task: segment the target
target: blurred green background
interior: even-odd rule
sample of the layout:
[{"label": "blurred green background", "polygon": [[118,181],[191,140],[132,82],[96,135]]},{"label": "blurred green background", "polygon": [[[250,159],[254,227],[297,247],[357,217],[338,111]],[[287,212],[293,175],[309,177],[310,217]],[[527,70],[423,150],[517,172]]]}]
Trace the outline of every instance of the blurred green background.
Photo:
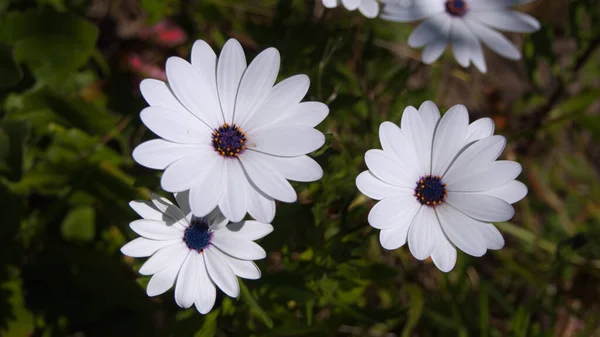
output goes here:
[{"label": "blurred green background", "polygon": [[[459,67],[449,53],[430,67],[419,62],[420,50],[412,50],[405,44],[414,25],[371,20],[344,9],[324,10],[319,0],[0,0],[0,336],[16,337],[27,336],[356,336],[392,337],[427,336],[600,336],[600,3],[595,0],[539,0],[520,8],[540,19],[543,29],[532,35],[508,35],[523,49],[523,60],[514,63],[486,51],[489,73]],[[297,184],[299,203],[278,205],[274,232],[260,242],[269,256],[258,264],[264,275],[259,281],[243,281],[240,299],[220,295],[212,312],[206,316],[176,307],[172,292],[148,299],[144,287],[149,279],[136,274],[143,260],[123,257],[118,249],[135,235],[127,224],[138,217],[127,205],[131,199],[147,199],[151,190],[171,197],[159,189],[160,172],[143,168],[131,159],[132,148],[144,140],[156,137],[141,124],[139,113],[146,105],[138,91],[139,80],[149,77],[164,79],[164,59],[175,54],[188,59],[193,40],[204,39],[218,51],[230,36],[240,40],[250,60],[269,45],[278,48],[282,56],[281,79],[303,72],[312,78],[308,99],[326,102],[332,111],[320,128],[328,136],[326,145],[314,155],[326,172],[321,182]],[[522,162],[524,170],[519,179],[529,187],[529,196],[517,204],[515,219],[498,225],[506,240],[506,248],[475,259],[460,252],[455,269],[444,275],[429,261],[416,261],[404,247],[395,251],[383,251],[365,218],[374,202],[359,194],[353,180],[364,168],[363,153],[379,146],[377,131],[381,121],[399,122],[404,107],[434,100],[444,110],[458,102],[467,105],[473,119],[488,116],[495,120],[497,132],[510,140],[502,157]]]}]

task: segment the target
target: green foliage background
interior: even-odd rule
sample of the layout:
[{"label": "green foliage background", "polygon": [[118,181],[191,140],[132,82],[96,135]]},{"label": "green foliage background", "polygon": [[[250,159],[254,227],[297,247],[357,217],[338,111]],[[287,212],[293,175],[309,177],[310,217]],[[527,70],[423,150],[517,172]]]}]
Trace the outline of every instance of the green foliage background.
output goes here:
[{"label": "green foliage background", "polygon": [[[514,63],[487,52],[489,74],[460,68],[448,53],[431,67],[419,62],[419,52],[405,45],[413,25],[371,20],[343,9],[324,10],[318,0],[114,0],[1,0],[0,13],[0,336],[404,336],[600,336],[600,47],[600,6],[596,0],[539,0],[522,8],[542,21],[543,29],[532,35],[509,35],[523,49],[524,59]],[[239,299],[219,295],[214,310],[206,316],[176,307],[172,292],[148,299],[143,288],[148,280],[135,273],[143,261],[123,257],[118,249],[134,236],[127,224],[137,217],[127,204],[131,199],[147,199],[151,190],[161,193],[158,172],[136,165],[130,156],[133,148],[143,140],[154,138],[137,116],[145,105],[136,86],[146,74],[131,66],[130,55],[141,55],[142,61],[160,70],[169,55],[188,57],[193,40],[205,39],[218,51],[230,36],[241,40],[249,59],[271,45],[282,53],[280,79],[304,72],[312,78],[308,99],[327,102],[332,112],[319,128],[328,135],[326,147],[314,154],[326,173],[320,182],[295,185],[300,197],[297,204],[278,204],[273,233],[260,242],[270,255],[258,263],[264,275],[260,281],[243,281]],[[455,270],[444,275],[429,261],[416,261],[405,248],[387,252],[379,246],[377,232],[368,226],[366,217],[373,202],[358,193],[353,180],[364,168],[363,153],[378,146],[377,129],[382,121],[398,122],[406,105],[418,105],[429,98],[445,109],[460,102],[468,106],[472,119],[489,116],[495,119],[498,133],[510,139],[503,157],[523,163],[521,179],[530,189],[528,197],[516,205],[517,215],[509,222],[497,224],[507,240],[506,248],[475,259],[460,252]],[[172,47],[135,34],[167,18],[186,32],[188,39]]]}]

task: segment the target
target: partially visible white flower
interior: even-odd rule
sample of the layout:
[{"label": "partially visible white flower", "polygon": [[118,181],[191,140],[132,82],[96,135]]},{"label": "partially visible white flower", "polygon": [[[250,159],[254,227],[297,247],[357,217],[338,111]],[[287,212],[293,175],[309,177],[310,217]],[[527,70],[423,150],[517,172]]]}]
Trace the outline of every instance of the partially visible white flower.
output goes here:
[{"label": "partially visible white flower", "polygon": [[381,18],[397,22],[408,22],[425,19],[411,34],[408,42],[411,47],[416,48],[424,47],[422,55],[422,61],[427,64],[431,64],[442,55],[448,44],[451,44],[454,57],[461,66],[468,67],[471,62],[483,73],[488,71],[481,44],[482,43],[500,55],[509,59],[516,60],[520,59],[521,53],[507,38],[495,30],[530,33],[540,29],[540,24],[534,17],[509,9],[514,5],[527,3],[534,0],[424,0],[414,1],[411,6],[391,3],[398,0],[386,0]]},{"label": "partially visible white flower", "polygon": [[307,182],[321,179],[323,172],[318,163],[307,155],[321,147],[325,141],[324,135],[314,127],[324,120],[330,110],[322,102],[300,102],[308,92],[310,81],[307,75],[296,75],[275,84],[280,67],[280,55],[276,48],[269,48],[260,53],[248,66],[242,47],[236,39],[229,39],[218,57],[206,42],[199,40],[193,45],[190,63],[178,57],[170,57],[166,63],[167,83],[151,79],[143,80],[140,85],[141,93],[150,106],[141,112],[141,119],[148,128],[161,138],[144,142],[134,149],[133,158],[140,164],[150,168],[164,170],[160,186],[166,191],[175,193],[190,190],[190,203],[195,216],[203,217],[217,206],[231,222],[241,221],[247,213],[261,222],[270,223],[275,215],[275,201],[296,202],[297,194],[288,180]]},{"label": "partially visible white flower", "polygon": [[220,288],[224,293],[234,298],[239,295],[239,286],[236,276],[247,279],[260,279],[261,272],[253,261],[267,257],[265,251],[253,241],[261,238],[272,232],[273,228],[270,224],[261,223],[256,221],[246,221],[238,223],[231,223],[216,209],[203,218],[192,215],[187,192],[175,194],[180,208],[171,203],[168,199],[152,194],[152,202],[144,201],[131,201],[130,206],[144,219],[133,221],[130,225],[131,229],[141,236],[120,248],[123,254],[133,257],[150,257],[142,266],[139,271],[142,275],[153,275],[147,286],[147,295],[156,296],[164,293],[175,285],[175,301],[181,308],[190,308],[193,304],[200,313],[206,314],[213,308],[216,297],[216,287]]},{"label": "partially visible white flower", "polygon": [[379,13],[379,3],[375,0],[322,0],[325,7],[330,8],[335,8],[341,4],[347,9],[351,11],[358,9],[365,17],[370,18],[375,18]]},{"label": "partially visible white flower", "polygon": [[483,256],[487,249],[501,249],[504,245],[504,240],[500,232],[491,222],[509,220],[514,214],[512,204],[527,196],[527,187],[515,179],[521,172],[521,165],[512,161],[497,161],[505,146],[505,137],[494,135],[494,124],[490,118],[480,119],[470,124],[467,110],[463,105],[457,105],[448,110],[442,118],[436,105],[428,100],[417,110],[411,106],[407,107],[402,115],[401,128],[390,122],[381,123],[379,136],[383,150],[370,150],[364,155],[368,170],[361,173],[356,180],[357,187],[366,196],[379,201],[371,210],[368,217],[369,224],[380,231],[380,242],[384,249],[396,249],[407,243],[413,256],[421,261],[430,256],[437,267],[445,273],[455,266],[457,254],[455,247],[472,256]]}]

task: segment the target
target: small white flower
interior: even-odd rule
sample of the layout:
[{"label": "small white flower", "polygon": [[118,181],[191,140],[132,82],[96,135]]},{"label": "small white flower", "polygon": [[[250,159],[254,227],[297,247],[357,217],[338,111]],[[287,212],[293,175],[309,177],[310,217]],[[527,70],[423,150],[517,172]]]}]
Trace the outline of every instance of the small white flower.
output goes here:
[{"label": "small white flower", "polygon": [[322,0],[325,7],[330,8],[334,8],[342,4],[348,10],[353,11],[357,9],[367,18],[374,18],[378,15],[379,11],[379,3],[375,0]]},{"label": "small white flower", "polygon": [[385,122],[380,125],[379,136],[383,150],[370,150],[364,155],[368,170],[361,173],[356,180],[357,187],[364,195],[380,201],[371,210],[368,217],[369,225],[380,230],[380,243],[386,249],[396,249],[408,242],[410,251],[415,258],[422,260],[430,256],[437,267],[444,272],[450,271],[456,263],[456,247],[472,256],[483,256],[487,249],[501,249],[504,244],[503,236],[491,222],[508,220],[515,214],[511,204],[523,199],[527,193],[526,185],[514,179],[521,173],[521,165],[512,161],[496,161],[505,147],[505,138],[494,134],[494,122],[488,118],[480,119],[470,124],[467,109],[462,105],[453,106],[441,119],[439,110],[434,103],[427,101],[417,110],[411,105],[404,110],[400,127],[390,122]]},{"label": "small white flower", "polygon": [[431,64],[441,56],[450,42],[455,59],[461,66],[468,67],[471,62],[483,73],[487,72],[487,67],[482,48],[481,42],[497,53],[509,59],[516,60],[520,59],[521,53],[508,39],[495,30],[530,33],[539,30],[540,24],[536,19],[530,16],[510,9],[513,5],[526,3],[534,0],[424,0],[414,1],[412,6],[389,3],[395,0],[385,0],[390,4],[384,6],[381,17],[387,20],[398,22],[407,22],[425,19],[411,34],[408,42],[411,47],[416,48],[424,47],[422,58],[424,63]]},{"label": "small white flower", "polygon": [[263,237],[273,231],[272,225],[254,221],[246,221],[239,223],[231,223],[216,209],[204,218],[192,215],[188,202],[188,196],[187,192],[175,194],[180,208],[172,204],[169,200],[153,194],[152,201],[131,201],[130,206],[144,219],[133,221],[130,225],[131,229],[141,236],[120,248],[123,254],[133,257],[150,257],[142,266],[139,271],[142,275],[153,275],[147,286],[147,295],[152,296],[163,294],[175,284],[175,300],[180,307],[188,308],[194,305],[200,313],[205,314],[212,309],[216,296],[216,286],[229,296],[236,298],[239,294],[239,286],[236,276],[247,279],[259,279],[261,275],[260,271],[253,261],[267,257],[265,251],[253,241]]},{"label": "small white flower", "polygon": [[190,190],[190,202],[193,213],[201,218],[217,206],[230,221],[236,222],[242,220],[247,212],[260,222],[271,223],[275,213],[275,200],[294,202],[298,196],[288,180],[308,182],[320,179],[323,173],[321,167],[306,154],[316,150],[324,144],[325,136],[313,127],[325,119],[329,111],[325,104],[318,102],[301,102],[309,87],[309,78],[305,75],[297,75],[275,84],[280,64],[279,52],[273,48],[265,49],[247,67],[244,52],[238,41],[231,39],[225,45],[218,59],[208,44],[201,40],[196,41],[192,49],[191,64],[178,57],[170,57],[166,63],[167,83],[146,78],[140,85],[141,92],[150,106],[141,112],[141,118],[145,125],[161,138],[142,143],[133,152],[133,158],[140,164],[150,168],[164,170],[161,180],[162,189],[169,192],[180,192]]}]

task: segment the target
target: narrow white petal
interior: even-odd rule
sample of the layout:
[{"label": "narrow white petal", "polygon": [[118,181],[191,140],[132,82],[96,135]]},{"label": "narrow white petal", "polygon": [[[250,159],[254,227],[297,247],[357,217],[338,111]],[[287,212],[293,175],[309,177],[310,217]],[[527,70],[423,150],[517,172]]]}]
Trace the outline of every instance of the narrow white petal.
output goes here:
[{"label": "narrow white petal", "polygon": [[248,135],[248,148],[273,155],[291,157],[303,155],[315,151],[324,145],[325,141],[325,136],[319,131],[313,128],[304,126],[284,126],[260,131],[260,132]]},{"label": "narrow white petal", "polygon": [[478,192],[490,190],[504,185],[513,180],[521,173],[522,169],[521,165],[519,163],[511,161],[497,161],[490,164],[490,166],[482,171],[468,175],[460,179],[447,184],[447,190],[453,192]]},{"label": "narrow white petal", "polygon": [[224,187],[223,187],[225,178],[224,173],[225,159],[219,158],[208,172],[207,176],[201,184],[194,186],[190,189],[190,204],[193,214],[201,217],[206,215],[216,207],[224,191]]},{"label": "narrow white petal", "polygon": [[345,8],[351,11],[356,10],[360,4],[362,0],[341,0]]},{"label": "narrow white petal", "polygon": [[231,297],[236,298],[239,294],[239,284],[236,277],[228,263],[224,254],[217,249],[210,249],[210,246],[209,249],[205,249],[203,254],[209,276],[212,281],[226,294]]},{"label": "narrow white petal", "polygon": [[191,53],[191,64],[197,71],[200,77],[213,92],[215,98],[217,94],[217,86],[215,74],[216,74],[217,58],[215,53],[209,45],[204,40],[197,40],[193,45]]},{"label": "narrow white petal", "polygon": [[185,215],[180,208],[173,204],[170,200],[159,195],[155,193],[151,193],[151,201],[154,206],[161,212],[165,214],[169,219],[168,221],[164,216],[162,220],[168,224],[171,222],[175,223],[181,221],[179,220],[185,219]]},{"label": "narrow white petal", "polygon": [[393,156],[381,150],[375,150],[370,150],[365,153],[365,161],[371,173],[372,173],[378,178],[385,182],[396,186],[410,189],[413,188],[419,177],[406,172],[401,163]]},{"label": "narrow white petal", "polygon": [[196,309],[202,314],[206,314],[213,308],[216,298],[216,288],[215,286],[209,277],[208,272],[206,266],[204,257],[201,255],[197,257],[198,269],[198,281],[196,286],[198,287],[196,294],[195,305]]},{"label": "narrow white petal", "polygon": [[411,253],[416,259],[423,260],[430,256],[432,254],[437,238],[438,233],[435,228],[435,226],[440,226],[433,209],[426,206],[421,206],[409,228],[408,239],[409,249]]},{"label": "narrow white petal", "polygon": [[384,122],[380,125],[379,132],[379,136],[382,147],[385,152],[394,156],[402,167],[403,171],[416,182],[422,174],[419,164],[419,159],[416,153],[415,153],[413,144],[408,140],[404,134],[396,124],[389,122]]},{"label": "narrow white petal", "polygon": [[181,239],[183,234],[180,230],[173,226],[167,226],[165,222],[161,221],[153,220],[139,219],[141,220],[136,220],[130,223],[130,228],[139,235],[149,239],[156,240],[168,240]]},{"label": "narrow white petal", "polygon": [[219,97],[224,117],[225,122],[233,123],[234,110],[236,99],[242,76],[246,68],[246,58],[242,47],[238,41],[234,39],[229,39],[224,45],[218,60],[217,71],[217,80]]},{"label": "narrow white petal", "polygon": [[163,294],[171,288],[172,288],[178,275],[183,263],[189,254],[189,253],[181,254],[177,255],[175,260],[170,261],[167,267],[155,273],[150,280],[147,286],[147,294],[151,297]]},{"label": "narrow white petal", "polygon": [[431,174],[440,176],[444,174],[452,161],[456,156],[462,147],[465,139],[469,123],[469,119],[467,109],[462,105],[456,105],[447,111],[440,121],[434,136],[432,156],[432,167]]},{"label": "narrow white petal", "polygon": [[253,280],[261,278],[261,272],[257,265],[252,261],[241,260],[229,257],[227,261],[234,274],[239,277],[246,279],[253,279]]},{"label": "narrow white petal", "polygon": [[186,156],[193,156],[200,152],[203,152],[209,146],[198,144],[183,144],[170,142],[162,139],[155,139],[139,144],[134,150],[132,154],[134,160],[139,164],[146,167],[154,169],[163,170],[169,165]]},{"label": "narrow white petal", "polygon": [[255,152],[251,151],[246,151],[240,158],[246,173],[252,183],[267,195],[275,199],[285,202],[295,202],[297,198],[296,192],[287,180],[279,173],[271,169],[262,161],[260,156],[257,156]]},{"label": "narrow white petal", "polygon": [[389,250],[393,250],[401,247],[407,242],[408,234],[410,226],[414,219],[414,215],[413,217],[407,217],[405,218],[395,226],[390,228],[381,230],[380,232],[379,239],[380,243],[384,249]]},{"label": "narrow white petal", "polygon": [[464,146],[472,142],[476,141],[492,136],[494,133],[494,121],[490,118],[482,118],[477,120],[470,124],[467,131],[467,135],[465,139]]},{"label": "narrow white petal", "polygon": [[513,60],[517,60],[521,58],[521,53],[510,40],[500,33],[490,28],[485,25],[474,20],[466,20],[465,23],[470,27],[472,32],[488,47],[503,57]]},{"label": "narrow white petal", "polygon": [[256,260],[266,258],[266,253],[262,247],[256,243],[228,230],[219,230],[214,232],[211,243],[227,254],[236,258],[247,260]]},{"label": "narrow white petal", "polygon": [[156,240],[148,239],[143,237],[139,237],[129,242],[122,247],[120,251],[125,255],[132,257],[146,257],[150,256],[160,249],[167,246],[174,244],[181,240],[180,238],[172,240]]},{"label": "narrow white petal", "polygon": [[415,48],[419,48],[429,44],[440,37],[444,35],[444,29],[446,22],[447,15],[445,13],[441,13],[427,19],[414,30],[409,37],[408,43],[410,47]]},{"label": "narrow white petal", "polygon": [[217,162],[222,160],[216,152],[211,149],[206,150],[198,153],[194,156],[188,156],[179,160],[167,167],[161,178],[161,186],[165,191],[172,192],[182,192],[200,184],[206,179],[212,169],[216,166]]},{"label": "narrow white petal", "polygon": [[442,231],[441,226],[435,226],[435,230],[438,231],[436,244],[431,255],[431,257],[435,265],[443,272],[448,272],[453,269],[456,263],[457,257],[457,252],[453,245],[451,244]]},{"label": "narrow white petal", "polygon": [[358,8],[359,10],[365,17],[370,18],[374,18],[378,15],[379,11],[379,6],[376,0],[362,0]]},{"label": "narrow white petal", "polygon": [[423,63],[427,64],[431,64],[438,60],[445,51],[448,44],[448,37],[439,37],[431,43],[426,46],[423,50],[421,58],[422,58]]},{"label": "narrow white petal", "polygon": [[264,223],[257,221],[250,220],[237,223],[232,223],[228,224],[227,229],[233,233],[242,237],[248,240],[257,240],[267,235],[273,231],[273,226],[270,224]]},{"label": "narrow white petal", "polygon": [[279,173],[288,180],[306,182],[310,182],[318,180],[323,176],[323,171],[318,163],[313,159],[305,155],[294,157],[285,157],[275,156],[259,152],[253,152],[253,156],[259,158],[271,169]]},{"label": "narrow white petal", "polygon": [[280,62],[280,55],[276,48],[268,48],[262,52],[253,60],[244,73],[242,78],[236,100],[234,116],[234,122],[239,125],[245,125],[245,123],[260,107],[265,101],[269,95],[275,82],[279,70]]},{"label": "narrow white petal", "polygon": [[152,202],[144,200],[134,200],[129,203],[129,206],[139,215],[143,218],[149,220],[153,220],[164,221],[164,215]]},{"label": "narrow white petal", "polygon": [[437,125],[440,120],[441,116],[439,109],[435,103],[431,101],[426,101],[421,104],[418,111],[419,115],[423,121],[425,127],[428,131],[427,132],[433,136],[434,131]]},{"label": "narrow white petal", "polygon": [[189,113],[183,114],[176,113],[175,111],[159,107],[146,107],[140,114],[141,119],[146,126],[153,132],[160,137],[172,142],[187,144],[195,144],[210,145],[210,129],[201,121]]},{"label": "narrow white petal", "polygon": [[481,224],[482,223],[469,217],[459,211],[448,205],[443,205],[436,208],[436,211],[444,232],[450,241],[461,250],[470,255],[475,256],[481,256],[485,254],[486,250],[485,242],[478,229]]},{"label": "narrow white petal", "polygon": [[506,221],[510,219],[514,216],[514,208],[504,200],[479,193],[472,193],[450,192],[448,194],[447,203],[472,218],[482,221],[487,221],[491,222],[498,221]]},{"label": "narrow white petal", "polygon": [[301,102],[290,107],[277,119],[270,123],[265,124],[262,128],[272,128],[278,126],[294,126],[294,125],[310,127],[314,127],[321,123],[326,118],[329,113],[329,109],[326,104],[319,102],[308,101],[306,102]]},{"label": "narrow white petal", "polygon": [[218,99],[215,95],[212,89],[200,76],[197,70],[190,64],[184,60],[178,57],[170,57],[166,63],[166,71],[169,83],[178,100],[190,111],[212,129],[213,129],[223,124],[223,119]]},{"label": "narrow white petal", "polygon": [[163,248],[159,250],[146,261],[139,270],[139,273],[143,275],[151,275],[172,265],[173,261],[176,261],[181,258],[182,254],[184,256],[188,255],[189,249],[183,241],[179,241],[179,242],[169,246]]},{"label": "narrow white petal", "polygon": [[499,198],[511,204],[518,202],[526,196],[528,192],[527,186],[521,182],[515,180],[508,183],[504,185],[491,190],[480,192],[483,194]]},{"label": "narrow white petal", "polygon": [[175,300],[178,305],[183,308],[188,308],[192,306],[196,298],[198,278],[198,265],[197,258],[203,258],[200,254],[195,251],[190,251],[180,270],[175,287]]},{"label": "narrow white petal", "polygon": [[189,190],[181,192],[175,193],[175,197],[178,205],[181,211],[189,222],[191,218],[190,195],[190,194]]},{"label": "narrow white petal", "polygon": [[443,177],[443,181],[447,184],[451,183],[456,180],[460,179],[466,175],[481,171],[487,167],[500,156],[506,144],[506,139],[502,136],[495,135],[495,136],[488,137],[474,143],[468,147],[457,157]]},{"label": "narrow white petal", "polygon": [[247,185],[245,181],[246,177],[241,165],[240,161],[236,159],[227,160],[225,167],[227,179],[225,182],[225,191],[219,203],[219,209],[222,211],[223,215],[233,222],[241,221],[244,217],[248,208],[248,202],[246,189]]},{"label": "narrow white petal", "polygon": [[481,223],[481,225],[477,227],[479,231],[484,238],[487,249],[498,250],[504,247],[505,242],[503,237],[499,230],[491,223]]},{"label": "narrow white petal", "polygon": [[266,223],[270,223],[273,221],[275,214],[275,202],[273,198],[266,195],[257,187],[249,181],[247,183],[251,186],[247,188],[249,201],[248,208],[248,213],[255,219],[261,222]]},{"label": "narrow white petal", "polygon": [[404,193],[411,193],[412,190],[399,187],[389,184],[381,180],[375,176],[368,170],[362,172],[356,179],[356,185],[360,192],[368,197],[376,200],[380,200],[397,195]]},{"label": "narrow white petal", "polygon": [[453,19],[452,24],[452,34],[451,38],[452,42],[452,50],[455,58],[458,63],[463,67],[468,67],[470,63],[470,44],[469,40],[474,38],[472,33],[469,30],[462,19]]},{"label": "narrow white petal", "polygon": [[383,11],[384,11],[381,17],[387,20],[397,22],[408,22],[420,20],[441,13],[445,12],[444,2],[440,1],[421,0],[419,3],[415,3],[411,6],[393,5],[388,5],[384,6]]},{"label": "narrow white petal", "polygon": [[540,29],[540,23],[534,18],[528,15],[514,11],[506,10],[507,11],[478,12],[472,16],[473,19],[478,21],[481,23],[496,29],[512,32],[520,32],[529,33],[534,32]]},{"label": "narrow white petal", "polygon": [[155,107],[159,107],[175,111],[181,115],[191,114],[178,100],[166,83],[155,79],[145,79],[140,82],[140,90],[144,98],[149,105]]},{"label": "narrow white petal", "polygon": [[421,205],[410,192],[404,194],[386,198],[378,202],[371,210],[368,216],[368,221],[371,226],[377,229],[388,229],[397,226],[402,223],[411,223],[405,220],[414,218]]},{"label": "narrow white petal", "polygon": [[338,1],[340,0],[323,0],[323,5],[327,8],[334,8],[338,6],[340,2]]},{"label": "narrow white petal", "polygon": [[[419,172],[426,173],[431,173],[431,151],[433,139],[433,136],[416,109],[412,107],[408,107],[404,111],[401,122],[401,130],[406,137],[412,144],[419,161],[418,163],[420,168]],[[415,177],[410,177],[411,182],[405,187],[413,188],[415,182],[419,179],[412,179]]]}]

